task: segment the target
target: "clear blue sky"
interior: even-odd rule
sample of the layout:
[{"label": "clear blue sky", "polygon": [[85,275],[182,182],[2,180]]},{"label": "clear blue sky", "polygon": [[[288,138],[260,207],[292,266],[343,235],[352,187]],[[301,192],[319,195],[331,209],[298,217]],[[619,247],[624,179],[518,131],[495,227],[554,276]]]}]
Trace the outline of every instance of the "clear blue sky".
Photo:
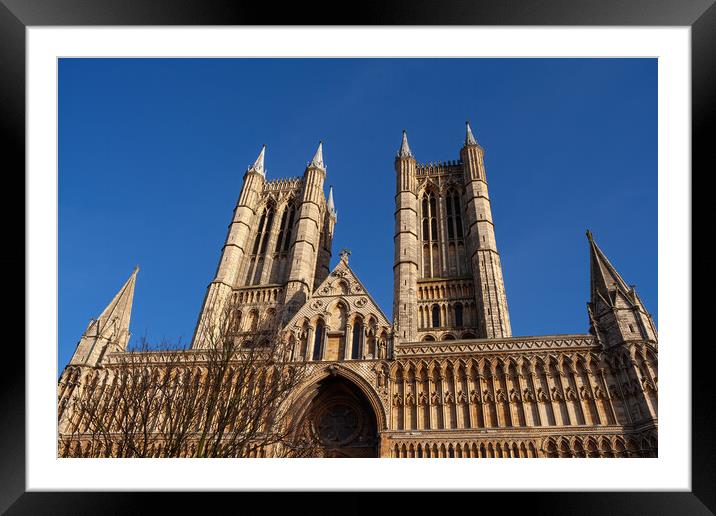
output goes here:
[{"label": "clear blue sky", "polygon": [[458,159],[464,136],[464,121],[470,120],[478,140],[485,149],[487,174],[514,335],[584,332],[588,331],[589,260],[585,229],[590,227],[601,247],[629,284],[635,284],[650,313],[657,316],[657,60],[649,59],[61,59],[59,65],[59,367],[64,368],[90,318],[99,314],[136,266],[140,265],[131,326],[134,340],[146,335],[152,342],[190,340],[206,288],[213,276],[245,171],[265,142],[268,178],[300,176],[322,138],[328,183],[334,185],[339,220],[335,232],[333,265],[342,246],[352,249],[351,265],[388,316],[392,314],[394,177],[393,162],[404,128],[419,162]]}]

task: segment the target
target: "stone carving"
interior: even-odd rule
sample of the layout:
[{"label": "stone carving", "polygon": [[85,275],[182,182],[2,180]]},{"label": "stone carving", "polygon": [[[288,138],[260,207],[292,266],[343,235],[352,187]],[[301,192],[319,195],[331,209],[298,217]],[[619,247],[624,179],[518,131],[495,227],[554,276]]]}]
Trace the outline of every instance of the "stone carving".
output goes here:
[{"label": "stone carving", "polygon": [[552,400],[563,401],[564,399],[562,392],[555,387],[553,386],[551,389]]},{"label": "stone carving", "polygon": [[421,391],[419,394],[418,399],[418,405],[425,405],[428,403],[428,399],[425,393],[426,392]]},{"label": "stone carving", "polygon": [[539,401],[546,402],[550,401],[549,397],[544,391],[541,387],[538,387],[537,392],[537,397]]},{"label": "stone carving", "polygon": [[533,402],[535,399],[532,390],[529,388],[525,388],[523,392],[523,397],[526,401]]}]

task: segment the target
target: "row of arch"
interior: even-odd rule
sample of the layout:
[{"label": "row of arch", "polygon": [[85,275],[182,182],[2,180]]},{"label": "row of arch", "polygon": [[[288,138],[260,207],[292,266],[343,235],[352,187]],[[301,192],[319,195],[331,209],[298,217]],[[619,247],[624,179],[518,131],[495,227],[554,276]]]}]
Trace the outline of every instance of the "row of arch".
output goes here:
[{"label": "row of arch", "polygon": [[446,331],[448,332],[438,333],[440,334],[428,333],[424,335],[419,339],[423,342],[450,341],[459,339],[462,340],[474,339],[477,337],[473,331],[467,331],[460,333],[453,331]]},{"label": "row of arch", "polygon": [[391,428],[399,430],[448,429],[628,424],[657,418],[656,363],[644,355],[642,367],[638,366],[638,360],[624,364],[622,358],[601,358],[594,354],[531,356],[516,357],[488,356],[469,360],[451,359],[397,362],[390,368]]},{"label": "row of arch", "polygon": [[609,458],[658,457],[658,444],[656,432],[654,431],[639,438],[630,436],[626,437],[620,435],[598,436],[548,437],[539,449],[534,440],[518,440],[462,441],[438,442],[428,441],[402,440],[391,447],[391,457],[396,458],[536,458],[540,457],[557,458]]},{"label": "row of arch", "polygon": [[474,297],[474,286],[471,280],[465,281],[453,281],[442,284],[432,284],[419,285],[417,291],[419,301],[426,300],[431,300],[455,298],[470,298]]},{"label": "row of arch", "polygon": [[[208,424],[211,429],[215,423],[207,423],[200,403],[212,393],[221,393],[225,411],[234,411],[235,419],[229,418],[220,422],[222,430],[233,431],[235,425],[242,425],[242,419],[252,415],[238,410],[246,406],[237,401],[246,392],[258,392],[251,399],[258,403],[271,401],[264,396],[272,396],[272,388],[280,390],[280,370],[278,366],[266,366],[262,368],[243,368],[237,364],[230,365],[218,384],[216,375],[210,375],[208,367],[198,364],[177,365],[173,356],[167,363],[153,364],[148,362],[149,356],[128,357],[128,363],[100,369],[90,369],[70,368],[61,376],[58,387],[58,413],[60,432],[66,434],[81,433],[99,421],[109,433],[123,429],[126,421],[136,426],[138,417],[147,417],[140,425],[160,435],[169,427],[168,411],[176,410],[177,394],[184,409],[182,424],[193,431],[199,431]],[[176,389],[182,389],[180,395]]]},{"label": "row of arch", "polygon": [[658,457],[658,444],[656,432],[654,431],[640,437],[604,436],[599,437],[591,436],[576,436],[569,438],[565,436],[547,438],[543,444],[543,456],[551,458],[617,458],[640,457]]},{"label": "row of arch", "polygon": [[[366,316],[360,313],[348,314],[345,304],[339,301],[329,312],[327,317],[320,315],[304,321],[299,332],[291,334],[290,339],[294,360],[309,360],[313,361],[332,360],[359,360],[364,359],[387,358],[387,350],[389,327],[378,325],[378,318],[373,315]],[[338,340],[337,353],[329,346],[329,335]]]},{"label": "row of arch", "polygon": [[278,302],[282,292],[281,288],[274,287],[274,288],[249,289],[236,292],[236,301],[242,304]]},{"label": "row of arch", "polygon": [[475,301],[464,301],[433,303],[429,305],[422,304],[418,305],[419,329],[438,328],[455,328],[474,327],[477,323],[477,314]]},{"label": "row of arch", "polygon": [[535,442],[531,441],[505,442],[500,441],[476,442],[419,442],[411,441],[395,444],[391,451],[391,457],[396,458],[534,458],[539,456]]},{"label": "row of arch", "polygon": [[233,329],[238,332],[247,332],[268,331],[274,329],[277,323],[276,318],[276,310],[272,307],[264,309],[262,317],[259,313],[259,310],[255,308],[247,310],[246,315],[240,310],[236,310]]},{"label": "row of arch", "polygon": [[[104,440],[97,440],[89,438],[60,438],[58,445],[58,456],[66,458],[106,458],[134,456],[148,458],[157,458],[168,457],[166,448],[161,440],[149,443],[144,451],[126,447],[120,441]],[[183,445],[177,454],[171,454],[172,457],[195,457],[199,442],[192,441]],[[268,456],[264,447],[257,447],[247,451],[245,457],[250,458],[264,458]]]}]

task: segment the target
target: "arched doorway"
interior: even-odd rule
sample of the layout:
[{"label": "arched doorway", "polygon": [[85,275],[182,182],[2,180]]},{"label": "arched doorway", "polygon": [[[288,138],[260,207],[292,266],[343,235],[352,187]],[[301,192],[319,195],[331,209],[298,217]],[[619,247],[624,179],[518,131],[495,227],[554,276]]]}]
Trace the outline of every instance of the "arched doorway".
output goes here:
[{"label": "arched doorway", "polygon": [[378,457],[378,438],[376,418],[368,399],[354,383],[340,376],[330,376],[318,382],[311,398],[308,402],[301,428],[305,438],[305,433],[310,434],[310,441],[316,444],[315,456],[333,458]]}]

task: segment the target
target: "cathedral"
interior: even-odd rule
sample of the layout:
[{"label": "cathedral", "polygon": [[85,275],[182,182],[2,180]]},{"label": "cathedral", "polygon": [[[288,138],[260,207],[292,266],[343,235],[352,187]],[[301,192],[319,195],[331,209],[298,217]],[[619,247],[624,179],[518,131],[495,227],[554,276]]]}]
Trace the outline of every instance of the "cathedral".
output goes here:
[{"label": "cathedral", "polygon": [[[322,142],[300,177],[267,180],[265,172],[265,145],[253,164],[246,170],[215,275],[208,287],[188,354],[195,357],[210,344],[217,310],[233,299],[234,317],[246,343],[261,349],[262,339],[275,338],[287,343],[291,362],[308,366],[308,374],[286,400],[292,420],[317,434],[325,457],[460,458],[507,457],[657,457],[657,330],[634,287],[626,283],[587,230],[591,278],[584,333],[513,337],[488,187],[483,151],[468,123],[459,159],[427,164],[417,163],[404,130],[394,163],[395,176],[394,293],[392,319],[381,310],[350,266],[348,250],[341,251],[337,265],[331,271],[332,241],[337,218],[332,188],[325,194],[326,170]],[[127,352],[130,317],[137,269],[99,317],[90,322],[60,378],[58,388],[59,456],[90,449],[92,437],[73,431],[72,398],[99,390],[98,378],[105,378]],[[273,456],[270,449],[254,456]]]}]

